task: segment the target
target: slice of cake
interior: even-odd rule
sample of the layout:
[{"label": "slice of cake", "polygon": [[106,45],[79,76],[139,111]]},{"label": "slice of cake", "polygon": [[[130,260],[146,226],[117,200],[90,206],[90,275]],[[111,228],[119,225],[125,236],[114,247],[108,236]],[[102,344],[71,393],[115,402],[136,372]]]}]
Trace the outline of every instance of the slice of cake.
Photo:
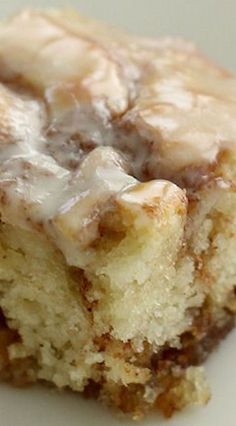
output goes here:
[{"label": "slice of cake", "polygon": [[206,60],[191,44],[175,39],[154,40],[129,36],[99,23],[85,19],[72,11],[26,11],[0,25],[0,208],[1,216],[0,239],[0,305],[1,309],[0,360],[2,379],[21,384],[42,380],[96,397],[137,418],[156,406],[167,416],[189,404],[206,402],[209,398],[209,391],[201,364],[216,345],[233,326],[236,309],[236,191],[236,77]]}]

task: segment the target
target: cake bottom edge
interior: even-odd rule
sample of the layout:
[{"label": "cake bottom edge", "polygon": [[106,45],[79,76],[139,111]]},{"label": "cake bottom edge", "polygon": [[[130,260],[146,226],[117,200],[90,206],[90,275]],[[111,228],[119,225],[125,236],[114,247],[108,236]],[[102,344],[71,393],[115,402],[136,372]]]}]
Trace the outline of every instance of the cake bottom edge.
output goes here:
[{"label": "cake bottom edge", "polygon": [[[204,377],[201,365],[211,353],[235,326],[235,313],[222,309],[220,321],[215,319],[207,306],[203,306],[195,318],[192,328],[181,336],[181,345],[180,349],[164,347],[156,353],[151,352],[147,347],[142,355],[142,366],[147,368],[152,372],[148,384],[130,384],[126,385],[103,381],[97,382],[90,380],[82,393],[84,397],[97,399],[109,406],[116,409],[134,419],[139,419],[149,412],[157,409],[166,417],[171,417],[175,411],[181,411],[185,406],[197,403],[207,403],[210,397],[209,389]],[[4,314],[0,311],[0,381],[9,383],[15,386],[24,386],[32,384],[36,381],[34,371],[37,367],[36,361],[30,357],[22,359],[9,360],[8,351],[8,346],[20,340],[18,333],[8,327]]]}]

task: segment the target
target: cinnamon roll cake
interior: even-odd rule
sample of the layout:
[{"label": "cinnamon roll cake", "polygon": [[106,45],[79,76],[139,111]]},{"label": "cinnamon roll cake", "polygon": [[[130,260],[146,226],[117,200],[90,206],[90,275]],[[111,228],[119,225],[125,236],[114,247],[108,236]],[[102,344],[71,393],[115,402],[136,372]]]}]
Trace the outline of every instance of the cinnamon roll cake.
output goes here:
[{"label": "cinnamon roll cake", "polygon": [[236,306],[236,76],[210,62],[190,43],[177,39],[151,39],[132,36],[67,10],[28,10],[0,23],[0,299],[1,317],[0,340],[0,379],[20,385],[37,381],[49,382],[60,388],[68,388],[92,396],[137,418],[154,409],[158,409],[168,416],[190,404],[201,404],[208,401],[210,394],[202,363],[233,326]]}]

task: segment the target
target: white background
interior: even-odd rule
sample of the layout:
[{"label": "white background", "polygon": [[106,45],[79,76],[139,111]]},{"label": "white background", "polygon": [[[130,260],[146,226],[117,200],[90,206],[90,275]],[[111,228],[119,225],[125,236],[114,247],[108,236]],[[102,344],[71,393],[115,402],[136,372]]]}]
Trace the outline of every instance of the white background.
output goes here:
[{"label": "white background", "polygon": [[130,30],[136,33],[154,36],[165,35],[174,35],[178,34],[195,41],[199,47],[219,62],[231,68],[236,70],[236,0],[50,0],[0,0],[0,15],[3,16],[21,8],[29,5],[37,7],[46,6],[46,7],[74,5],[84,14],[99,18],[118,25]]}]

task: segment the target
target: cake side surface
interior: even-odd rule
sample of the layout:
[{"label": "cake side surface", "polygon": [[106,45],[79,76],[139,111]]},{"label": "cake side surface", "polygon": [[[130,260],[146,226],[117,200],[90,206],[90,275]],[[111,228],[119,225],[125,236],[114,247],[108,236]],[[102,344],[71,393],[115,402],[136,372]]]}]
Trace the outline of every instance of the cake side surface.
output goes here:
[{"label": "cake side surface", "polygon": [[151,40],[127,35],[68,11],[25,11],[0,25],[0,179],[0,305],[3,317],[0,338],[1,377],[17,383],[45,380],[60,388],[69,387],[74,390],[97,396],[102,400],[138,417],[154,407],[161,409],[167,416],[191,403],[205,403],[210,396],[201,365],[207,355],[233,326],[236,309],[235,294],[236,263],[233,255],[236,249],[235,226],[236,196],[235,192],[236,90],[236,77],[211,63],[190,44],[177,39]]}]

